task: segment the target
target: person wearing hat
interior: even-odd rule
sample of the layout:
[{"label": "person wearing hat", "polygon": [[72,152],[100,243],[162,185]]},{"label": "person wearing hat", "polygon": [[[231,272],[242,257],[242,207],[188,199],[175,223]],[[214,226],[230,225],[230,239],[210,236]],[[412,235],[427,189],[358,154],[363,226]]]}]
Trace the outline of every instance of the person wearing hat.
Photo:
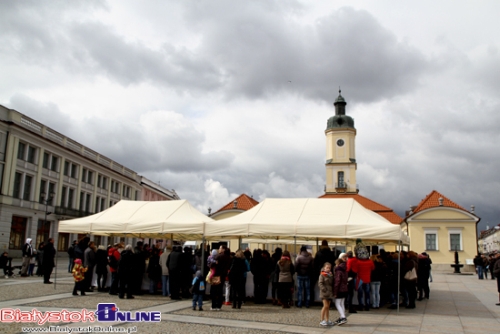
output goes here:
[{"label": "person wearing hat", "polygon": [[80,290],[82,296],[86,295],[85,290],[84,282],[85,276],[85,272],[87,272],[87,268],[82,265],[82,260],[80,259],[75,259],[74,261],[74,265],[72,271],[73,276],[75,283],[73,291],[73,296],[78,296],[78,295],[77,291]]},{"label": "person wearing hat", "polygon": [[72,273],[72,271],[74,264],[74,248],[77,244],[77,241],[75,239],[68,249],[67,252],[69,256],[69,262],[68,269],[68,273]]}]

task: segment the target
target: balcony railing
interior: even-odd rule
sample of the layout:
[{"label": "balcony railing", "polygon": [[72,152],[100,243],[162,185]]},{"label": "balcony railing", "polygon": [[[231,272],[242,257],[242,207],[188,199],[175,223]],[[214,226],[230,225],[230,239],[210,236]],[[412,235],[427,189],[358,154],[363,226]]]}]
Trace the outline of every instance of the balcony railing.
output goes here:
[{"label": "balcony railing", "polygon": [[344,189],[348,188],[348,184],[345,182],[337,182],[339,183],[335,183],[335,188],[338,189]]},{"label": "balcony railing", "polygon": [[55,206],[55,214],[58,215],[66,216],[79,217],[84,217],[93,214],[92,212],[84,211],[57,206],[56,208]]}]

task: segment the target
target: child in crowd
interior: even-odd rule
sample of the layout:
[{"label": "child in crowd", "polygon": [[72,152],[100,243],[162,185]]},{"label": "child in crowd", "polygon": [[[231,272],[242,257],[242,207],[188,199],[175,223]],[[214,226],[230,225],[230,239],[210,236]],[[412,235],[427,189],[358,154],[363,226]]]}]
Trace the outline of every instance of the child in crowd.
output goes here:
[{"label": "child in crowd", "polygon": [[348,277],[346,269],[346,264],[348,257],[346,253],[341,253],[338,258],[336,262],[336,266],[334,270],[334,280],[333,295],[335,299],[335,305],[339,314],[339,318],[335,322],[336,325],[344,325],[347,321],[345,314],[345,299],[348,294]]},{"label": "child in crowd", "polygon": [[77,291],[80,290],[82,296],[86,295],[85,292],[85,288],[83,283],[84,277],[84,273],[88,270],[82,264],[82,263],[81,259],[76,258],[74,261],[75,264],[72,271],[75,283],[73,293],[74,297],[78,295]]},{"label": "child in crowd", "polygon": [[323,302],[323,307],[321,311],[321,319],[320,326],[332,326],[335,324],[329,320],[329,314],[330,302],[333,297],[333,292],[334,276],[331,271],[332,267],[329,262],[325,262],[321,271],[318,282],[319,287],[320,291],[320,297]]},{"label": "child in crowd", "polygon": [[192,282],[192,286],[193,300],[192,304],[193,310],[196,310],[196,303],[198,303],[199,311],[203,311],[203,299],[205,292],[205,285],[206,287],[205,281],[202,275],[200,270],[199,269],[196,273],[194,278]]}]

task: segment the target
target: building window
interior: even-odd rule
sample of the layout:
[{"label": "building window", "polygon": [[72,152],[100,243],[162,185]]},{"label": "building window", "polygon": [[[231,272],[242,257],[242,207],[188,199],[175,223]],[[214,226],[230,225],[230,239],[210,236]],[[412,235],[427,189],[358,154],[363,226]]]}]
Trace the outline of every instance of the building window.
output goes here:
[{"label": "building window", "polygon": [[85,210],[87,213],[91,212],[91,194],[86,194],[86,205]]},{"label": "building window", "polygon": [[438,230],[437,228],[433,228],[431,229],[424,229],[425,237],[425,244],[426,250],[431,251],[435,251],[439,249],[438,240]]},{"label": "building window", "polygon": [[62,252],[63,251],[67,251],[69,243],[69,239],[70,235],[69,233],[59,233],[58,239],[57,250],[58,251]]},{"label": "building window", "polygon": [[78,166],[74,164],[71,164],[71,177],[73,178],[77,178],[78,170]]},{"label": "building window", "polygon": [[94,237],[93,235],[93,240],[96,246],[100,246],[102,242],[102,237],[97,235],[95,235]]},{"label": "building window", "polygon": [[[45,194],[48,194],[48,202],[47,204],[52,206],[54,201],[55,193],[55,183],[50,183],[49,181],[49,188],[47,193]],[[50,194],[54,194],[54,195],[51,199]]]},{"label": "building window", "polygon": [[65,161],[64,164],[64,170],[63,174],[66,176],[69,176],[70,163],[67,161]]},{"label": "building window", "polygon": [[17,172],[15,174],[14,184],[13,195],[14,198],[20,198],[20,194],[22,178],[22,174]]},{"label": "building window", "polygon": [[26,229],[28,218],[13,216],[12,219],[10,235],[9,244],[9,249],[21,250],[23,245],[25,241]]},{"label": "building window", "polygon": [[19,142],[18,149],[18,154],[17,158],[24,161],[25,155],[26,144]]},{"label": "building window", "polygon": [[68,187],[64,186],[63,185],[61,195],[61,199],[60,206],[62,207],[66,207],[66,202],[67,188]]},{"label": "building window", "polygon": [[105,198],[101,198],[101,202],[100,211],[106,210],[105,209]]},{"label": "building window", "polygon": [[463,250],[462,245],[462,229],[456,228],[451,228],[447,230],[449,234],[449,239],[450,251],[461,251]]},{"label": "building window", "polygon": [[31,198],[31,194],[32,180],[33,179],[32,176],[26,175],[25,176],[24,185],[23,200],[27,200],[28,202]]},{"label": "building window", "polygon": [[344,176],[344,172],[343,171],[339,171],[341,172],[338,172],[338,187],[341,188],[345,188]]},{"label": "building window", "polygon": [[49,237],[50,227],[50,221],[47,221],[40,219],[38,221],[37,231],[36,242],[35,244],[37,248],[41,244],[39,243],[45,242],[47,241]]},{"label": "building window", "polygon": [[73,209],[73,208],[74,202],[73,204],[74,198],[74,194],[75,190],[71,188],[69,188],[68,191],[68,201],[67,206],[69,209]]},{"label": "building window", "polygon": [[93,173],[92,171],[88,171],[87,174],[87,183],[89,184],[93,184],[92,180],[93,178]]},{"label": "building window", "polygon": [[59,171],[58,170],[58,161],[59,161],[58,157],[54,156],[52,156],[50,169],[55,172]]},{"label": "building window", "polygon": [[79,207],[80,211],[84,211],[84,203],[85,195],[82,191],[80,194],[80,202]]},{"label": "building window", "polygon": [[48,194],[47,191],[46,187],[47,181],[42,179],[40,185],[40,190],[39,203],[44,203],[44,198],[42,197],[42,193],[45,193],[46,196]]},{"label": "building window", "polygon": [[28,149],[27,162],[34,164],[35,162],[36,152],[36,148],[31,146],[28,146]]},{"label": "building window", "polygon": [[43,157],[42,167],[47,169],[49,168],[49,164],[50,156],[47,152],[44,152]]}]

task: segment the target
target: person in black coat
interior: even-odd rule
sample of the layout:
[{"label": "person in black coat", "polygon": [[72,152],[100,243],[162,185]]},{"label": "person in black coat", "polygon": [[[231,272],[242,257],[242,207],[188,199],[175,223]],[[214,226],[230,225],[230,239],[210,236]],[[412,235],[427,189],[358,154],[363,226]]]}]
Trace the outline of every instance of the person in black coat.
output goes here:
[{"label": "person in black coat", "polygon": [[182,260],[181,276],[181,280],[182,298],[190,298],[190,292],[189,292],[195,271],[194,272],[192,268],[194,263],[193,252],[190,247],[184,247],[184,251],[181,256]]},{"label": "person in black coat", "polygon": [[134,255],[134,270],[133,277],[132,288],[135,294],[139,295],[143,295],[142,288],[142,282],[144,274],[146,270],[146,260],[148,257],[148,252],[143,249],[143,241],[138,241],[135,248],[133,249]]},{"label": "person in black coat", "polygon": [[246,259],[244,254],[242,250],[238,250],[232,260],[232,261],[228,276],[231,287],[232,308],[236,308],[240,309],[245,295],[245,274],[247,271]]},{"label": "person in black coat", "polygon": [[37,268],[36,275],[39,277],[43,276],[43,256],[45,243],[41,242],[37,250],[36,258],[37,264]]},{"label": "person in black coat", "polygon": [[431,266],[432,262],[427,253],[424,252],[418,255],[418,265],[417,278],[418,300],[420,301],[424,298],[429,299],[430,290],[429,285],[429,281]]},{"label": "person in black coat", "polygon": [[54,283],[50,281],[50,277],[53,269],[55,266],[55,259],[56,251],[54,247],[54,240],[53,238],[49,238],[44,248],[42,265],[43,265],[44,280],[44,284],[50,284]]},{"label": "person in black coat", "polygon": [[83,237],[74,248],[74,259],[78,258],[82,260],[82,263],[84,263],[84,253],[88,246],[90,239],[90,237]]},{"label": "person in black coat", "polygon": [[134,270],[135,258],[134,260],[135,255],[133,250],[132,245],[129,244],[121,254],[118,264],[119,286],[120,284],[119,293],[119,298],[123,299],[126,293],[128,299],[132,299],[134,298],[132,294],[133,288]]},{"label": "person in black coat", "polygon": [[212,306],[212,310],[220,310],[222,306],[223,288],[224,283],[228,273],[229,268],[231,264],[231,260],[230,256],[229,251],[225,245],[221,245],[219,249],[219,254],[215,257],[216,262],[213,266],[215,270],[214,276],[219,276],[221,284],[211,286]]},{"label": "person in black coat", "polygon": [[149,292],[151,294],[156,294],[158,282],[161,280],[162,273],[162,269],[160,265],[160,260],[159,249],[155,248],[153,248],[150,259],[149,260],[147,271],[149,280],[150,280]]},{"label": "person in black coat", "polygon": [[182,262],[181,264],[182,258],[182,251],[181,246],[174,246],[172,252],[169,256],[167,260],[167,266],[169,270],[169,279],[171,299],[174,300],[180,300],[180,289]]},{"label": "person in black coat", "polygon": [[322,240],[322,242],[319,250],[316,254],[314,258],[313,267],[314,265],[314,271],[310,278],[310,301],[312,304],[315,300],[315,288],[317,284],[319,276],[323,267],[324,263],[329,262],[327,263],[334,264],[337,259],[334,252],[332,252],[328,244],[327,240]]},{"label": "person in black coat", "polygon": [[104,246],[100,245],[95,255],[97,280],[98,291],[103,292],[106,290],[106,286],[108,274],[108,260],[107,256],[108,252]]}]

